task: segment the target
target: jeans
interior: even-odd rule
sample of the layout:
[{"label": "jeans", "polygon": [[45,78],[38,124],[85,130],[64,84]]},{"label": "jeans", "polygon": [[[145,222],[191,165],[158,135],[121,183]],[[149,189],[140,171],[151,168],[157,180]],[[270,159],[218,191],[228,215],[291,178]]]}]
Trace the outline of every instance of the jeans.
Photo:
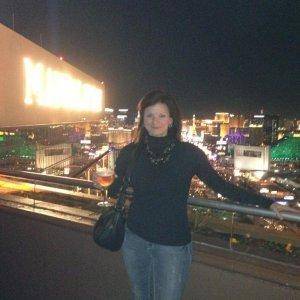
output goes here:
[{"label": "jeans", "polygon": [[169,246],[152,243],[140,238],[126,227],[124,242],[122,248],[123,257],[126,269],[130,279],[132,287],[133,297],[136,300],[176,300],[181,298],[188,276],[192,258],[192,243],[182,246]]}]

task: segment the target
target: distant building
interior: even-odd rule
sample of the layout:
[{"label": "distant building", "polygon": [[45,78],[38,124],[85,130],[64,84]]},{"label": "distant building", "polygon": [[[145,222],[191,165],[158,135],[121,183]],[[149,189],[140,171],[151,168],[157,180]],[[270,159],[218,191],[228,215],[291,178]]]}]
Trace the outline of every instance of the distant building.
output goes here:
[{"label": "distant building", "polygon": [[35,163],[35,151],[36,147],[35,143],[33,143],[31,139],[28,139],[26,135],[19,132],[7,131],[0,131],[0,167],[10,168],[20,170],[33,170]]},{"label": "distant building", "polygon": [[244,128],[245,126],[245,117],[242,115],[230,115],[229,124],[229,128]]},{"label": "distant building", "polygon": [[249,129],[249,143],[253,146],[270,145],[274,144],[277,140],[278,139],[278,135],[279,117],[275,115],[268,115],[260,114],[258,115],[254,115],[252,119],[250,120]]},{"label": "distant building", "polygon": [[[36,169],[41,170],[70,157],[71,157],[72,153],[72,151],[71,144],[69,144],[63,143],[65,144],[51,145],[52,146],[37,145],[36,152]],[[67,162],[60,164],[59,168],[62,168],[69,165],[69,161],[65,161]]]},{"label": "distant building", "polygon": [[127,129],[122,127],[118,128],[109,128],[108,131],[108,142],[114,146],[114,147],[119,149],[123,147],[132,141],[133,136],[132,131],[131,129]]},{"label": "distant building", "polygon": [[229,113],[225,112],[216,112],[215,115],[213,122],[215,129],[212,133],[213,135],[217,135],[222,138],[226,136],[229,132]]},{"label": "distant building", "polygon": [[204,129],[204,133],[206,134],[210,134],[218,137],[220,133],[220,128],[219,123],[215,123],[214,120],[210,119],[203,119],[201,123],[202,128]]},{"label": "distant building", "polygon": [[296,133],[286,136],[282,139],[275,145],[271,148],[271,154],[272,160],[280,162],[299,162],[300,160],[300,135],[299,133]]},{"label": "distant building", "polygon": [[262,147],[252,146],[238,145],[234,145],[234,169],[238,170],[261,171],[268,171],[270,166],[270,146]]},{"label": "distant building", "polygon": [[244,127],[245,119],[242,115],[235,115],[224,112],[217,112],[213,121],[213,122],[219,129],[219,134],[221,138],[223,138],[229,134],[231,129],[234,128],[242,128]]},{"label": "distant building", "polygon": [[0,38],[1,42],[0,51],[1,58],[0,63],[1,76],[0,91],[1,106],[0,113],[0,127],[23,126],[47,124],[58,124],[85,121],[97,121],[104,107],[105,95],[105,87],[103,82],[100,82],[88,75],[34,43],[0,23]]},{"label": "distant building", "polygon": [[233,128],[230,128],[228,136],[228,143],[231,144],[245,145],[249,145],[249,128],[237,128],[231,127]]},{"label": "distant building", "polygon": [[220,124],[220,137],[223,138],[229,134],[229,128],[230,130],[229,125],[228,123],[222,123],[224,124]]},{"label": "distant building", "polygon": [[214,120],[221,123],[229,123],[229,118],[230,114],[226,112],[217,112],[216,111]]}]

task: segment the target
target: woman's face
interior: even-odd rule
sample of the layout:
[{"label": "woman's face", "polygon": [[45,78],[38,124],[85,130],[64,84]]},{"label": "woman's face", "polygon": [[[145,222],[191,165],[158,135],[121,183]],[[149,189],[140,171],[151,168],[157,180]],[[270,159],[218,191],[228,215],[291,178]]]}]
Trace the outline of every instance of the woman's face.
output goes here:
[{"label": "woman's face", "polygon": [[158,137],[162,137],[167,136],[168,131],[168,127],[173,123],[173,119],[170,116],[169,110],[166,104],[162,103],[157,103],[153,105],[146,108],[144,112],[144,124],[143,124],[147,131],[150,136]]}]

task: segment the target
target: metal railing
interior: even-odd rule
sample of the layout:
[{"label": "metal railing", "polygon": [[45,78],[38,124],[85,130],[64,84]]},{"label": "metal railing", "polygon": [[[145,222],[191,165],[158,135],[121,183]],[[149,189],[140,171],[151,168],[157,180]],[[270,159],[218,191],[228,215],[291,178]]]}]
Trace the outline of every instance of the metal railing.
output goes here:
[{"label": "metal railing", "polygon": [[35,181],[43,182],[44,184],[51,183],[80,187],[85,188],[92,188],[96,189],[98,188],[93,181],[83,179],[73,178],[62,176],[43,174],[31,172],[0,169],[0,175],[3,175],[18,178],[24,179],[31,180],[35,183]]},{"label": "metal railing", "polygon": [[43,169],[42,168],[42,172],[47,172],[47,171],[52,169],[56,167],[61,165],[61,164],[65,163],[73,158],[75,156],[71,155],[73,156],[70,156],[54,163],[48,166]]},{"label": "metal railing", "polygon": [[[47,183],[53,183],[79,187],[86,188],[99,189],[99,185],[95,184],[92,180],[88,180],[59,176],[43,174],[36,173],[23,171],[17,171],[2,169],[0,169],[0,174],[7,176],[13,177],[20,178]],[[188,197],[188,204],[190,205],[229,211],[232,212],[237,212],[252,215],[277,219],[280,219],[275,212],[268,209],[253,207],[237,204],[229,203],[202,198]],[[283,220],[295,222],[300,222],[300,214],[289,213],[287,212],[282,212],[281,215]],[[97,158],[90,163],[91,164],[95,163],[100,158]],[[106,152],[102,155],[104,156],[107,154]],[[88,168],[86,165],[85,170]]]},{"label": "metal railing", "polygon": [[[188,204],[195,206],[199,206],[209,208],[214,208],[216,209],[242,213],[252,215],[256,215],[256,216],[272,218],[281,220],[277,215],[276,213],[269,209],[267,209],[255,207],[246,206],[238,204],[227,203],[219,201],[189,197],[188,200]],[[283,220],[285,220],[295,222],[300,222],[300,214],[289,213],[287,212],[282,212],[281,215]]]},{"label": "metal railing", "polygon": [[84,166],[79,170],[75,172],[70,174],[69,176],[72,177],[76,177],[80,175],[91,167],[104,157],[112,150],[110,149],[106,151],[97,157],[90,161]]}]

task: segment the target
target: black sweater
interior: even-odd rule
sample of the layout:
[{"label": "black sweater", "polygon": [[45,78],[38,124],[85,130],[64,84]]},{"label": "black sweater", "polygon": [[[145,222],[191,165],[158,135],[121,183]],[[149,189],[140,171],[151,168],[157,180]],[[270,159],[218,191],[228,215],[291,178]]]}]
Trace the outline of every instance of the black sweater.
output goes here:
[{"label": "black sweater", "polygon": [[[269,207],[273,202],[272,200],[242,189],[224,180],[211,166],[205,154],[198,148],[190,143],[182,142],[176,142],[176,146],[173,150],[169,161],[158,166],[151,164],[144,145],[140,149],[138,157],[135,161],[131,177],[131,182],[133,189],[133,201],[130,207],[127,222],[128,228],[135,233],[146,240],[152,242],[165,245],[185,245],[191,241],[191,237],[187,215],[187,200],[191,179],[195,174],[206,184],[215,191],[235,202],[247,204],[258,205],[261,207]],[[115,171],[117,175],[116,179],[109,189],[109,195],[115,197],[119,191],[129,162],[136,145],[132,143],[122,149],[116,162]],[[149,137],[149,144],[152,151],[158,153],[163,150],[169,141],[168,138],[159,138]]]}]

